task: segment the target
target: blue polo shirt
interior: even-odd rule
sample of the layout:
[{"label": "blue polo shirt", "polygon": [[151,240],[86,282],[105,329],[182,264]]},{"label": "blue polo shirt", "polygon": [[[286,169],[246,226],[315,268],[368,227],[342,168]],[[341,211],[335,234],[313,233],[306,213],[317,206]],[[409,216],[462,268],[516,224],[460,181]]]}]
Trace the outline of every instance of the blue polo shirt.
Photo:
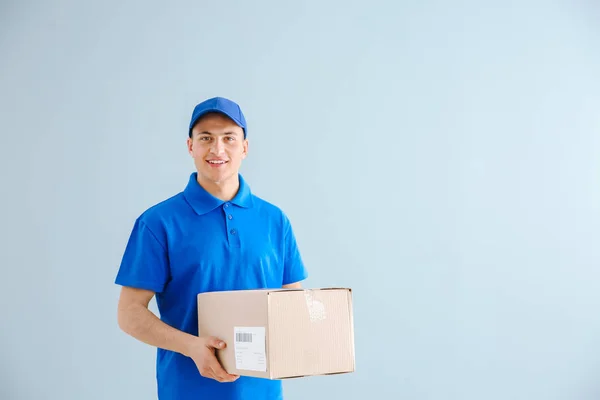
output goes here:
[{"label": "blue polo shirt", "polygon": [[[240,189],[232,201],[223,201],[212,196],[197,183],[197,173],[192,173],[184,190],[176,195],[148,209],[136,220],[115,280],[116,284],[155,291],[161,320],[171,326],[194,335],[198,335],[196,295],[201,292],[248,289],[279,288],[283,285],[303,280],[308,276],[301,258],[290,222],[279,208],[252,194],[249,187],[240,174]],[[246,399],[274,400],[283,398],[281,381],[242,376],[233,383],[221,383],[201,376],[193,360],[179,353],[157,349],[157,374],[158,396],[159,400]]]}]

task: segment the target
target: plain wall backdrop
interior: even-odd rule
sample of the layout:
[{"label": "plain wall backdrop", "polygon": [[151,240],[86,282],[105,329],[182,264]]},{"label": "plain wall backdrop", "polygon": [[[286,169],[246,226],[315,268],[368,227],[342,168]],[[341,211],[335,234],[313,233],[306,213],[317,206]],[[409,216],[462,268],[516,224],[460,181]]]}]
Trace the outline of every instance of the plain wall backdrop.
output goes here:
[{"label": "plain wall backdrop", "polygon": [[349,286],[354,292],[357,372],[346,375],[298,379],[285,383],[286,399],[589,400],[600,398],[600,5],[591,1],[299,1],[173,1],[86,2],[82,1],[3,1],[0,5],[0,159],[2,163],[0,398],[8,400],[155,399],[155,350],[119,331],[115,314],[119,290],[113,281],[135,218],[146,208],[182,190],[194,166],[186,151],[187,125],[194,105],[209,96],[228,96],[241,104],[249,122],[250,154],[241,170],[256,194],[278,205],[290,216],[311,275],[305,287]]}]

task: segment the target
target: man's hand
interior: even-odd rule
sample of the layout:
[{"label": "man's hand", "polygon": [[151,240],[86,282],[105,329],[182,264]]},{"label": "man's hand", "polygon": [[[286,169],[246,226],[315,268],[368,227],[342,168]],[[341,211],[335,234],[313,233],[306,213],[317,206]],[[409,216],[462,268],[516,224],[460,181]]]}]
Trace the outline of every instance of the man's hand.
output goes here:
[{"label": "man's hand", "polygon": [[201,375],[207,378],[215,379],[220,382],[232,382],[238,379],[240,375],[232,375],[227,373],[223,368],[216,357],[215,353],[215,349],[223,349],[227,345],[221,340],[214,337],[199,337],[190,347],[188,355],[195,363]]}]

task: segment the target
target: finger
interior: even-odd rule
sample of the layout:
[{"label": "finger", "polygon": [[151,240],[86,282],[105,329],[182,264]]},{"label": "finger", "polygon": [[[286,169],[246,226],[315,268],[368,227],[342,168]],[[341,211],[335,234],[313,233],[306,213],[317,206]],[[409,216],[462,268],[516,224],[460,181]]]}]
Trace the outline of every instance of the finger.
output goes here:
[{"label": "finger", "polygon": [[210,367],[207,367],[202,370],[201,375],[206,378],[218,380],[214,373]]},{"label": "finger", "polygon": [[209,337],[207,341],[207,345],[210,347],[212,347],[218,349],[222,349],[226,347],[226,346],[225,342],[218,338],[214,337]]},{"label": "finger", "polygon": [[225,381],[233,381],[234,377],[226,372],[219,363],[217,363],[210,366],[213,372],[220,380]]},{"label": "finger", "polygon": [[205,373],[205,377],[210,379],[219,380],[219,379],[214,373],[211,369],[207,369],[209,370]]},{"label": "finger", "polygon": [[216,380],[223,383],[224,382],[230,382],[231,380],[226,376],[227,374],[218,373],[220,372],[212,367],[210,367],[215,380]]},{"label": "finger", "polygon": [[209,365],[210,368],[216,376],[220,379],[224,381],[233,381],[237,379],[237,377],[226,372],[216,358],[217,357],[211,357],[211,361]]}]

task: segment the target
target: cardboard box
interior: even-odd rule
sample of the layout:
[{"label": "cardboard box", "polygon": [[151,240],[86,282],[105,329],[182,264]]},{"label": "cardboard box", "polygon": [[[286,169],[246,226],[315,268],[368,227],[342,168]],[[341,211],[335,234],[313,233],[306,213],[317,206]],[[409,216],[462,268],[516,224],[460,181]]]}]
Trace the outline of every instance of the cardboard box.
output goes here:
[{"label": "cardboard box", "polygon": [[316,375],[347,373],[355,371],[354,334],[351,288],[324,288],[320,289],[276,289],[248,290],[202,293],[197,296],[199,336],[216,336],[227,343],[226,349],[216,351],[217,357],[227,372],[233,374],[271,379],[282,379]]}]

